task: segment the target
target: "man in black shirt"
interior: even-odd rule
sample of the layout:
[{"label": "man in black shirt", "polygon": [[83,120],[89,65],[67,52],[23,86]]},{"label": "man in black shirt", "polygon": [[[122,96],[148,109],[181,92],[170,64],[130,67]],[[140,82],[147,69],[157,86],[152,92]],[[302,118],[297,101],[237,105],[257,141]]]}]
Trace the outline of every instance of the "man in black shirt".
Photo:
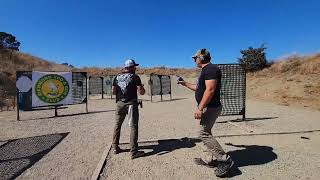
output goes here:
[{"label": "man in black shirt", "polygon": [[145,95],[145,90],[139,76],[135,74],[136,68],[139,64],[136,64],[134,60],[130,59],[125,62],[125,67],[123,72],[115,77],[113,82],[112,91],[113,94],[116,95],[117,108],[116,109],[116,122],[114,130],[113,140],[112,147],[112,151],[115,155],[121,152],[121,150],[118,145],[119,145],[119,141],[120,137],[121,127],[126,116],[128,113],[129,119],[129,124],[131,128],[130,140],[131,154],[131,158],[134,159],[140,157],[144,155],[144,151],[138,151],[138,123],[139,119],[138,100],[137,91],[141,95]]},{"label": "man in black shirt", "polygon": [[201,73],[196,84],[189,83],[182,80],[178,81],[178,83],[194,91],[195,91],[195,98],[198,105],[196,111],[195,109],[194,118],[200,120],[200,138],[204,144],[213,156],[215,156],[216,160],[211,159],[209,162],[205,162],[202,158],[196,158],[195,161],[198,164],[202,164],[210,166],[216,166],[217,168],[215,171],[216,176],[221,177],[226,176],[229,171],[234,163],[231,159],[229,155],[225,153],[221,146],[218,142],[212,135],[211,130],[216,120],[220,114],[222,110],[220,99],[221,77],[221,72],[219,68],[215,65],[211,64],[211,57],[209,52],[205,49],[200,49],[193,57],[193,58],[198,68],[201,68]]}]

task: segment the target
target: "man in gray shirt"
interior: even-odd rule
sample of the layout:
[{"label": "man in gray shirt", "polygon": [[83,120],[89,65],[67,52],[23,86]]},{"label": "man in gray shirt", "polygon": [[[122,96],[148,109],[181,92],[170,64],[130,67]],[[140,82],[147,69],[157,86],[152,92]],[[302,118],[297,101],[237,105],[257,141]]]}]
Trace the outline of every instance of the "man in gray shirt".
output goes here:
[{"label": "man in gray shirt", "polygon": [[136,68],[139,64],[136,64],[134,60],[130,59],[125,61],[125,65],[124,70],[121,74],[117,75],[114,79],[112,89],[113,94],[116,95],[116,99],[117,105],[115,117],[116,121],[113,138],[112,149],[113,154],[117,154],[121,152],[121,150],[119,147],[119,141],[120,137],[121,127],[125,118],[127,114],[131,120],[130,127],[131,127],[130,142],[130,146],[131,158],[134,159],[140,157],[144,155],[144,151],[138,151],[138,125],[139,117],[138,102],[138,98],[137,91],[141,95],[145,95],[145,90],[139,76],[135,74]]}]

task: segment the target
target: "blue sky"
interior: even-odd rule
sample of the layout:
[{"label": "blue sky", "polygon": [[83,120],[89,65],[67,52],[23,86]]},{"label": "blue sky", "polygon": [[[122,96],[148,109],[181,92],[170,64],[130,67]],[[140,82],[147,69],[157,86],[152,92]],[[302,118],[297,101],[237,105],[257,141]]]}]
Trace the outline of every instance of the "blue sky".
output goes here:
[{"label": "blue sky", "polygon": [[0,30],[15,35],[21,43],[21,51],[53,61],[60,63],[67,62],[78,67],[89,66],[110,67],[121,66],[124,60],[128,58],[133,58],[144,67],[156,66],[179,67],[195,67],[191,57],[199,48],[208,48],[212,53],[214,63],[235,63],[240,55],[239,50],[252,46],[257,47],[264,43],[267,47],[267,59],[275,59],[295,53],[302,54],[309,54],[320,52],[320,0],[233,0],[225,1],[208,0],[204,1],[188,0],[138,0],[134,1],[114,0],[31,0],[9,0],[1,2],[0,11]]}]

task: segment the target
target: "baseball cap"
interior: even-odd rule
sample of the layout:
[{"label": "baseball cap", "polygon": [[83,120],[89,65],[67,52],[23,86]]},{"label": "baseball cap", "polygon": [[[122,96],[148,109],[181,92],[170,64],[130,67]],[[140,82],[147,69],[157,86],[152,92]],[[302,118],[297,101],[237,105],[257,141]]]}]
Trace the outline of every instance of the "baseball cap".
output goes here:
[{"label": "baseball cap", "polygon": [[126,67],[139,66],[139,64],[135,63],[135,61],[133,59],[129,59],[125,61],[124,66],[124,67],[128,68]]},{"label": "baseball cap", "polygon": [[198,50],[195,55],[192,56],[193,59],[196,59],[198,57],[204,57],[204,59],[208,59],[211,60],[210,52],[206,49],[204,48],[199,50]]}]

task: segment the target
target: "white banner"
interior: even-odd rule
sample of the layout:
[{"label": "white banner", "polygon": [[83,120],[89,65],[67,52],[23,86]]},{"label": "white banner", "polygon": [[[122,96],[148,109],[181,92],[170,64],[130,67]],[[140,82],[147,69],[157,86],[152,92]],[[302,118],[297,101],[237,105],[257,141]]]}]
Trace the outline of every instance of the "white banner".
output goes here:
[{"label": "white banner", "polygon": [[32,74],[32,107],[46,106],[51,105],[63,105],[72,104],[72,72],[41,72],[33,71]]}]

